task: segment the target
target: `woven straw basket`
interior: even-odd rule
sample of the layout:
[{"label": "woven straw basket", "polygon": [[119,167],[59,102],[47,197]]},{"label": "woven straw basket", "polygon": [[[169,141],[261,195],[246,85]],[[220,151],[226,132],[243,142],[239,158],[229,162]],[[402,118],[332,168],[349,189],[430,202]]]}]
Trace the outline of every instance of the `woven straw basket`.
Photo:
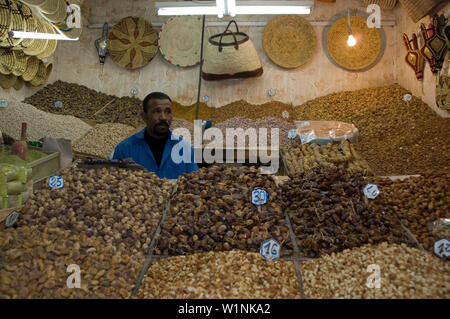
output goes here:
[{"label": "woven straw basket", "polygon": [[[27,19],[26,18],[27,31],[30,32],[38,32],[38,20],[36,17],[32,16],[31,18]],[[22,50],[27,48],[32,44],[35,39],[25,38],[27,39],[23,39],[23,40],[21,43]]]},{"label": "woven straw basket", "polygon": [[65,1],[63,0],[57,2],[58,6],[56,11],[52,13],[46,13],[41,11],[41,15],[49,21],[55,23],[60,23],[64,22],[66,17],[67,11],[67,6]]},{"label": "woven straw basket", "polygon": [[36,75],[38,71],[39,67],[40,60],[36,57],[34,56],[32,56],[28,58],[27,65],[25,72],[22,75],[23,80],[27,82],[28,82],[35,78]]},{"label": "woven straw basket", "polygon": [[27,67],[27,61],[29,57],[30,56],[25,55],[22,51],[17,50],[13,52],[15,60],[15,64],[12,70],[12,73],[17,76],[21,76],[25,71]]},{"label": "woven straw basket", "polygon": [[[22,16],[23,14],[22,9],[23,5],[21,3],[14,1],[10,0],[10,7],[11,19],[8,31],[27,31],[26,28],[26,24],[24,19]],[[12,38],[8,37],[6,40],[7,45],[13,47],[15,47],[19,45],[23,40],[24,39],[18,38]]]},{"label": "woven straw basket", "polygon": [[[49,40],[45,39],[31,39],[33,40],[29,42],[31,43],[27,43],[27,48],[23,49],[24,53],[28,55],[32,55],[36,56],[44,52],[45,51]],[[43,21],[36,19],[36,32],[41,33],[46,33],[47,31]]]},{"label": "woven straw basket", "polygon": [[0,74],[0,86],[4,89],[9,89],[13,87],[18,77],[12,74],[6,75]]},{"label": "woven straw basket", "polygon": [[44,3],[38,6],[40,13],[49,14],[53,14],[57,12],[59,5],[60,2],[65,0],[46,0]]},{"label": "woven straw basket", "polygon": [[16,91],[20,90],[24,86],[24,82],[22,78],[21,77],[17,77],[15,82],[13,86],[13,87]]},{"label": "woven straw basket", "polygon": [[137,17],[126,17],[118,22],[110,31],[108,35],[107,44],[111,60],[121,67],[129,69],[135,69],[140,68],[148,64],[155,56],[158,50],[158,39],[156,30],[144,19]]},{"label": "woven straw basket", "polygon": [[[43,59],[48,57],[52,55],[55,51],[56,50],[58,41],[56,40],[48,40],[45,50],[41,53],[36,56],[40,59]],[[56,33],[52,25],[45,21],[41,22],[43,23],[47,33]]]},{"label": "woven straw basket", "polygon": [[12,50],[4,49],[0,49],[0,74],[2,74],[7,75],[11,73],[13,68],[15,64],[15,60],[14,55]]},{"label": "woven straw basket", "polygon": [[285,68],[296,68],[302,66],[310,60],[316,51],[316,36],[313,28],[306,19],[293,15],[288,16],[279,16],[271,20],[264,29],[263,40],[263,46],[266,53],[271,60],[276,64]]},{"label": "woven straw basket", "polygon": [[377,4],[382,9],[386,10],[390,10],[394,9],[397,3],[397,0],[363,0],[363,5],[367,6],[371,4]]},{"label": "woven straw basket", "polygon": [[46,83],[52,71],[52,64],[50,63],[44,63],[40,60],[38,71],[34,79],[29,82],[33,86],[38,86],[42,85]]},{"label": "woven straw basket", "polygon": [[[254,46],[248,35],[239,31],[236,21],[232,20],[223,33],[217,34],[210,37],[207,44],[205,58],[202,70],[202,78],[209,81],[229,79],[255,77],[263,75],[263,70],[260,59]],[[231,23],[234,23],[236,27],[236,32],[229,30]]]},{"label": "woven straw basket", "polygon": [[0,0],[0,45],[4,45],[1,43],[8,37],[8,33],[11,17],[10,13],[9,12],[9,7],[6,0]]},{"label": "woven straw basket", "polygon": [[399,0],[402,5],[408,14],[415,23],[419,21],[433,10],[437,6],[444,2],[441,0]]},{"label": "woven straw basket", "polygon": [[[162,27],[159,33],[158,41],[161,54],[169,63],[179,67],[188,67],[196,65],[200,63],[201,36],[202,34],[202,22],[200,17],[192,16],[177,16],[169,19]],[[208,29],[205,30],[207,38]]]}]

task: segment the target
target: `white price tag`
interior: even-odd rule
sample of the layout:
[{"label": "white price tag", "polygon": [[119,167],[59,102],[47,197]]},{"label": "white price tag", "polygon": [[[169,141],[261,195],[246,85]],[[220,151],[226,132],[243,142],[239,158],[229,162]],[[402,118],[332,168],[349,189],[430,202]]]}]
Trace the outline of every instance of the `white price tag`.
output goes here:
[{"label": "white price tag", "polygon": [[58,108],[62,108],[63,106],[63,102],[61,101],[57,101],[54,103],[54,107]]},{"label": "white price tag", "polygon": [[282,117],[286,119],[289,118],[289,112],[285,111],[282,112]]},{"label": "white price tag", "polygon": [[450,257],[450,242],[448,239],[444,238],[437,240],[434,244],[434,254],[439,257],[441,258],[445,258]]},{"label": "white price tag", "polygon": [[294,139],[297,135],[298,134],[297,130],[293,129],[294,130],[290,130],[288,133],[288,138],[290,139]]},{"label": "white price tag", "polygon": [[6,108],[8,106],[8,102],[7,99],[0,99],[0,108]]},{"label": "white price tag", "polygon": [[373,184],[369,184],[365,186],[363,190],[365,196],[370,199],[374,199],[380,194],[380,190],[379,190],[377,185]]},{"label": "white price tag", "polygon": [[410,94],[405,94],[403,99],[405,103],[406,102],[410,102],[412,99],[412,95]]},{"label": "white price tag", "polygon": [[259,206],[263,205],[267,203],[267,192],[264,190],[260,188],[256,188],[258,189],[253,190],[251,194],[251,201],[254,205]]},{"label": "white price tag", "polygon": [[5,221],[5,226],[8,227],[13,227],[16,222],[19,216],[19,213],[15,211],[12,212],[12,213],[8,215]]},{"label": "white price tag", "polygon": [[139,92],[140,91],[136,88],[132,88],[130,92],[131,92],[132,95],[137,95]]},{"label": "white price tag", "polygon": [[60,189],[64,187],[64,178],[58,175],[53,175],[55,176],[51,176],[48,181],[48,186],[52,189]]},{"label": "white price tag", "polygon": [[270,262],[280,258],[281,252],[281,246],[277,241],[273,239],[271,239],[264,241],[261,245],[260,249],[260,253],[263,258]]}]

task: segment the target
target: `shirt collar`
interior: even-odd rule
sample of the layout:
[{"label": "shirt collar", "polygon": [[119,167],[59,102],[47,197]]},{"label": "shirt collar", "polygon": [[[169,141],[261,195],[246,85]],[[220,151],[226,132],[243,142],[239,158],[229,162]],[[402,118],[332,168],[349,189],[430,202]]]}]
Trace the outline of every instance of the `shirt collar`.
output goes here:
[{"label": "shirt collar", "polygon": [[[142,140],[145,140],[145,132],[147,128],[146,126],[145,128],[140,131],[137,133],[136,133],[135,137]],[[170,129],[169,132],[168,140],[171,140],[172,136],[172,133]]]}]

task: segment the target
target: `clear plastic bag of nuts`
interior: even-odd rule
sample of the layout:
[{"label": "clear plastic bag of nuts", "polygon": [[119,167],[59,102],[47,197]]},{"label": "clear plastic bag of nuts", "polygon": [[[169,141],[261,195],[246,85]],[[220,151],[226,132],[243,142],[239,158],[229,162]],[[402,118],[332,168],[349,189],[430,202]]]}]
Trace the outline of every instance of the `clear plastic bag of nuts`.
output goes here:
[{"label": "clear plastic bag of nuts", "polygon": [[428,226],[429,231],[430,229],[430,233],[437,237],[442,238],[450,238],[450,218],[441,218],[439,219],[429,223]]}]

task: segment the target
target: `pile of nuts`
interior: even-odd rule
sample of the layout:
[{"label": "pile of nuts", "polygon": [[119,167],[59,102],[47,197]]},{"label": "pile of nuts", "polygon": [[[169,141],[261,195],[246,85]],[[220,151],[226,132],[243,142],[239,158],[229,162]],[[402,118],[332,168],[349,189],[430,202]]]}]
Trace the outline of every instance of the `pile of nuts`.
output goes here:
[{"label": "pile of nuts", "polygon": [[[161,226],[161,233],[155,250],[155,254],[172,255],[187,254],[195,252],[208,251],[228,251],[234,249],[253,251],[259,251],[261,243],[265,240],[273,238],[279,242],[282,247],[281,256],[287,256],[293,252],[285,217],[280,206],[281,192],[272,176],[260,174],[255,167],[215,165],[180,177],[177,190],[171,200],[171,205],[167,218]],[[251,201],[251,192],[257,188],[263,188],[267,193],[267,203],[259,207],[255,206]]]},{"label": "pile of nuts", "polygon": [[271,131],[274,127],[279,129],[278,137],[280,138],[275,140],[278,145],[287,145],[290,141],[288,135],[289,130],[297,128],[294,124],[280,118],[272,117],[265,117],[257,119],[251,119],[239,117],[228,119],[220,123],[214,125],[214,127],[221,129],[225,143],[226,131],[227,128],[242,128],[245,132],[249,129],[255,129],[255,133],[257,134],[257,140],[248,138],[249,141],[244,144],[249,145],[259,145],[266,146],[262,144],[259,133],[260,128],[267,128],[267,146],[273,145],[272,144],[271,135],[272,133]]},{"label": "pile of nuts", "polygon": [[[50,228],[42,225],[23,226],[16,229],[10,228],[0,232],[0,250],[2,254],[0,261],[0,298],[84,298],[129,298],[135,286],[144,261],[144,256],[141,252],[137,253],[132,253],[125,249],[108,244],[104,246],[99,238],[89,237],[82,232],[77,233],[57,228]],[[80,288],[69,288],[67,283],[75,283],[70,277],[73,271],[68,265],[76,265],[80,267]]]},{"label": "pile of nuts", "polygon": [[[295,108],[296,118],[300,121],[305,120],[340,121],[354,124],[359,130],[359,143],[356,149],[368,162],[377,175],[385,176],[421,174],[429,168],[443,168],[450,169],[450,145],[445,137],[450,135],[450,118],[443,118],[435,114],[433,110],[417,97],[413,97],[412,101],[408,103],[403,101],[404,94],[411,93],[396,84],[392,86],[381,87],[335,93],[309,101]],[[389,153],[389,159],[385,155]]]},{"label": "pile of nuts", "polygon": [[199,298],[204,299],[243,299],[259,299],[263,298],[272,299],[280,298],[287,299],[296,299],[300,298],[299,284],[296,275],[293,263],[289,261],[278,260],[271,263],[266,262],[259,254],[234,250],[229,252],[215,252],[199,253],[191,255],[165,258],[154,262],[148,270],[136,298],[166,298],[189,299]]},{"label": "pile of nuts", "polygon": [[104,124],[98,124],[94,127],[83,137],[76,142],[73,146],[74,151],[83,153],[103,158],[109,159],[116,146],[128,136],[134,129],[134,127],[118,123],[106,123]]},{"label": "pile of nuts", "polygon": [[239,117],[253,119],[257,119],[267,117],[272,117],[284,119],[287,121],[292,122],[295,120],[295,116],[293,107],[294,106],[277,101],[273,101],[258,105],[252,104],[243,100],[239,100],[218,108],[214,109],[214,113],[212,115],[212,119],[213,123],[219,123],[232,118]]},{"label": "pile of nuts", "polygon": [[104,243],[128,250],[131,253],[145,252],[148,248],[165,209],[172,190],[172,184],[167,180],[158,178],[155,174],[141,171],[132,171],[118,168],[86,169],[70,168],[62,171],[60,175],[64,178],[64,188],[58,190],[54,189],[44,188],[34,192],[22,209],[22,215],[18,222],[19,226],[38,224],[44,225],[49,228],[58,228],[85,234],[89,237],[100,237]]},{"label": "pile of nuts", "polygon": [[431,172],[420,177],[413,177],[403,180],[390,181],[390,179],[380,178],[372,181],[377,184],[380,190],[380,195],[376,198],[375,203],[393,208],[403,223],[414,235],[422,246],[428,251],[432,251],[434,242],[446,234],[438,233],[435,224],[442,218],[450,218],[450,174],[447,170],[440,172]]},{"label": "pile of nuts", "polygon": [[413,240],[406,235],[393,211],[385,207],[372,205],[363,193],[363,189],[367,184],[362,174],[351,174],[345,170],[331,169],[326,169],[322,171],[317,169],[296,175],[282,185],[283,194],[282,199],[283,204],[289,215],[299,248],[301,257],[315,258],[321,255],[344,250],[344,249],[383,242],[412,244]]},{"label": "pile of nuts", "polygon": [[286,161],[286,165],[290,174],[302,173],[305,171],[315,168],[334,168],[345,169],[354,173],[361,173],[365,175],[372,175],[372,171],[368,165],[357,153],[353,144],[346,140],[341,142],[330,143],[324,146],[320,146],[317,144],[291,144],[282,150]]},{"label": "pile of nuts", "polygon": [[[304,262],[300,264],[302,275],[304,293],[306,298],[341,298],[346,299],[351,298],[364,299],[383,298],[389,299],[394,298],[410,299],[415,298],[447,298],[450,294],[450,264],[441,260],[429,253],[402,245],[383,243],[377,246],[367,245],[363,247],[350,249],[337,254],[326,255],[316,260]],[[379,288],[376,287],[377,270],[379,270],[380,282]]]}]

